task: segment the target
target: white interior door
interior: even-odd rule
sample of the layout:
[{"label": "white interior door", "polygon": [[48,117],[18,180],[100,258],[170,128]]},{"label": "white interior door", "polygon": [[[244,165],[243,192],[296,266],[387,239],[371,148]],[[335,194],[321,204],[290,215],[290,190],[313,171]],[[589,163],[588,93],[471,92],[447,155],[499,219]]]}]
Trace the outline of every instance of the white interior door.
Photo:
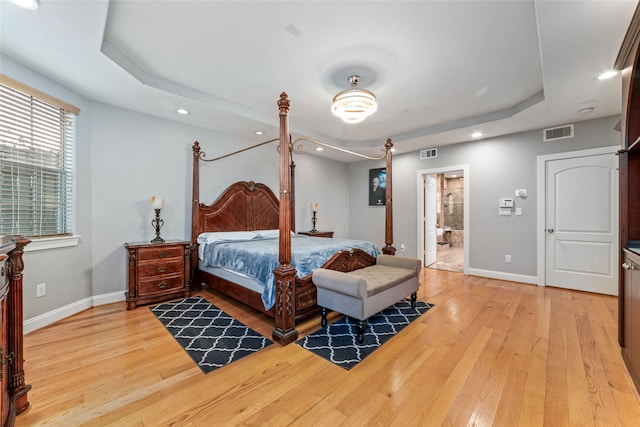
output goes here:
[{"label": "white interior door", "polygon": [[613,295],[617,295],[618,254],[617,247],[617,158],[611,154],[553,160],[547,161],[546,174],[546,285]]},{"label": "white interior door", "polygon": [[425,266],[429,266],[437,261],[437,215],[436,211],[437,189],[436,183],[437,181],[437,174],[427,174],[425,180],[425,220]]}]

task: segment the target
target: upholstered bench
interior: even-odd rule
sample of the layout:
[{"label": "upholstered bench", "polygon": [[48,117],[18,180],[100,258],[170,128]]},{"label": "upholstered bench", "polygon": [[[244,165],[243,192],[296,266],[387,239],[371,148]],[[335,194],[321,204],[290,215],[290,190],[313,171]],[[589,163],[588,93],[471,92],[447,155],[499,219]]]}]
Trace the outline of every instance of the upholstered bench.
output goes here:
[{"label": "upholstered bench", "polygon": [[358,341],[363,342],[366,319],[403,299],[408,295],[411,295],[412,306],[415,307],[416,295],[419,285],[419,276],[421,268],[421,262],[416,259],[381,254],[377,257],[376,264],[371,266],[349,272],[342,272],[319,268],[312,273],[312,280],[317,289],[317,304],[321,307],[322,319],[322,326],[326,326],[327,309],[335,311],[358,320]]}]

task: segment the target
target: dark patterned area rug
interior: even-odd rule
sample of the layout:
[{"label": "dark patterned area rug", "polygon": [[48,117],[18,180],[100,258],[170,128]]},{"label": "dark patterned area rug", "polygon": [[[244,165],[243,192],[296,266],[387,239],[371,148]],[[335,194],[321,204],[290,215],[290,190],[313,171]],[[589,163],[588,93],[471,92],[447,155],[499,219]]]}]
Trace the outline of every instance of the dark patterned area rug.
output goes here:
[{"label": "dark patterned area rug", "polygon": [[272,344],[272,341],[249,328],[216,307],[201,297],[191,297],[179,301],[157,305],[150,308],[151,310],[205,374],[243,357],[258,351]]},{"label": "dark patterned area rug", "polygon": [[352,368],[420,316],[430,309],[433,305],[419,301],[416,302],[416,307],[412,309],[410,300],[402,300],[396,304],[369,318],[366,323],[364,339],[363,344],[357,343],[357,321],[346,317],[315,332],[296,342],[300,346],[348,370]]}]

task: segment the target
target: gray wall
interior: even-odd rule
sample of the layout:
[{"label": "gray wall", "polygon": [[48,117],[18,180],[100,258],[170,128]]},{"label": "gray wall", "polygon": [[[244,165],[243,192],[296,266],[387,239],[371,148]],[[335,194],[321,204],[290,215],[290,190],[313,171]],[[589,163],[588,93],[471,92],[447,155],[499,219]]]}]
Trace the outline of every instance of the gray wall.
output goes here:
[{"label": "gray wall", "polygon": [[[469,165],[469,176],[465,177],[465,187],[469,187],[470,198],[467,202],[470,210],[469,249],[470,258],[464,261],[472,269],[491,272],[502,272],[513,275],[535,276],[537,264],[536,254],[537,156],[562,152],[620,145],[620,133],[614,129],[619,120],[616,116],[575,123],[575,138],[546,143],[542,141],[542,130],[538,130],[449,146],[438,147],[438,157],[420,161],[418,151],[394,156],[393,164],[394,245],[398,250],[401,243],[406,244],[406,256],[418,256],[417,244],[419,229],[417,214],[418,171],[443,168],[465,164]],[[378,243],[384,243],[384,208],[366,206],[368,169],[385,166],[382,162],[365,161],[352,164],[348,167],[349,188],[351,196],[350,207],[350,230],[353,237],[370,238]],[[498,216],[498,202],[499,198],[514,197],[515,189],[528,189],[528,198],[515,200],[516,206],[523,209],[523,216]],[[504,258],[505,254],[512,254],[512,263],[506,264]]]}]

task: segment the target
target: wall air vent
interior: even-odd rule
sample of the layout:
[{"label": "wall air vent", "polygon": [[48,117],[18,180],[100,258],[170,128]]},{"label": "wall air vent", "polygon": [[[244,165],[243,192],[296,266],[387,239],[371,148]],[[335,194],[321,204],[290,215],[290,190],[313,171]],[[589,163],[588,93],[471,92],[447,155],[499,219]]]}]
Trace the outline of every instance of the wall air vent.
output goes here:
[{"label": "wall air vent", "polygon": [[423,160],[437,157],[437,148],[431,148],[429,149],[424,149],[420,151],[420,159]]},{"label": "wall air vent", "polygon": [[561,139],[572,138],[574,137],[574,124],[566,125],[551,128],[543,129],[543,141],[548,142],[557,140]]}]

